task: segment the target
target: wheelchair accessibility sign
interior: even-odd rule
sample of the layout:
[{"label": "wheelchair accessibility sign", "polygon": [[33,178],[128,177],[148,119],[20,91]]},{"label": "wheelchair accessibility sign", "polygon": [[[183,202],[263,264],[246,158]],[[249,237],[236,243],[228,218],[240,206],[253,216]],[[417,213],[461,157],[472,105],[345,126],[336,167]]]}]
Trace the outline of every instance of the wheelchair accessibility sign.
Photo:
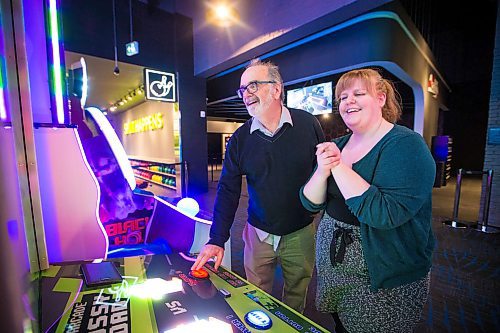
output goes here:
[{"label": "wheelchair accessibility sign", "polygon": [[147,100],[153,100],[169,102],[176,102],[176,92],[175,75],[172,73],[163,72],[150,69],[146,69],[144,70],[146,97]]}]

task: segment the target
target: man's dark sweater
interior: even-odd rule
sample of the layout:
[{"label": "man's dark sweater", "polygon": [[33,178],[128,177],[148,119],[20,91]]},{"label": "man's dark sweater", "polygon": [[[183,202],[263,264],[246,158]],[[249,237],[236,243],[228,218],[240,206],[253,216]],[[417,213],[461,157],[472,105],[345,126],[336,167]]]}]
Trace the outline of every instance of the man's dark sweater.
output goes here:
[{"label": "man's dark sweater", "polygon": [[233,134],[227,146],[223,168],[219,182],[209,243],[223,247],[229,236],[230,231],[238,205],[241,191],[242,176],[246,175],[249,197],[248,222],[255,227],[274,235],[287,235],[312,223],[313,215],[302,206],[299,196],[299,189],[306,183],[316,164],[316,145],[325,139],[319,122],[313,115],[301,110],[289,109],[293,124],[285,123],[281,129],[272,137],[267,136],[258,130],[250,134],[251,118]]}]

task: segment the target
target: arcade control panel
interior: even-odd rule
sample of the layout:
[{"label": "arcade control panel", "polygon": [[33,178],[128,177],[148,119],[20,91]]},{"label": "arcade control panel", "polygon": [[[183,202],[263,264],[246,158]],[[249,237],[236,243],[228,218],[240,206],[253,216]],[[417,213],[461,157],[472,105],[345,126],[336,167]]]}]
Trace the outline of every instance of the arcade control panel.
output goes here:
[{"label": "arcade control panel", "polygon": [[131,257],[113,259],[113,263],[122,276],[122,282],[96,287],[88,287],[82,278],[78,264],[54,266],[43,272],[41,279],[41,332],[158,332],[162,333],[207,332],[227,333],[232,332],[306,332],[315,333],[328,331],[285,305],[232,272],[221,267],[216,271],[211,263],[206,263],[204,270],[190,271],[193,258],[182,254],[168,254]]}]

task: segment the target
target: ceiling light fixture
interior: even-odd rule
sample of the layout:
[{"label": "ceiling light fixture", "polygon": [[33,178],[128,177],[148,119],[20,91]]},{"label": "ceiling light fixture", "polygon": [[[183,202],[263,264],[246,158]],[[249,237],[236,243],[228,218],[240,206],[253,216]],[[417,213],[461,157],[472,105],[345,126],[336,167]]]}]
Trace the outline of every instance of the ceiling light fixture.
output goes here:
[{"label": "ceiling light fixture", "polygon": [[119,111],[123,111],[136,105],[144,101],[144,86],[141,84],[140,86],[127,92],[127,94],[120,98],[114,103],[112,103],[108,109],[111,112]]},{"label": "ceiling light fixture", "polygon": [[237,12],[234,7],[226,3],[220,3],[216,4],[212,4],[207,12],[206,17],[208,23],[214,24],[218,26],[227,28],[238,22],[239,22],[239,16]]},{"label": "ceiling light fixture", "polygon": [[216,18],[220,20],[228,20],[230,17],[230,12],[227,6],[222,4],[216,6],[215,11]]}]

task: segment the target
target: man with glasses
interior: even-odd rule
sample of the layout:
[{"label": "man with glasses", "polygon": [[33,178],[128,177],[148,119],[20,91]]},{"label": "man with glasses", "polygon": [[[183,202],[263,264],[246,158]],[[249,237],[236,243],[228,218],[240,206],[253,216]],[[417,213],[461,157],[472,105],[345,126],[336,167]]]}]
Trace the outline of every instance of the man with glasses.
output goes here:
[{"label": "man with glasses", "polygon": [[313,215],[303,208],[299,198],[299,190],[307,181],[315,166],[316,160],[316,145],[324,141],[324,135],[317,119],[312,115],[302,110],[288,109],[283,105],[284,95],[283,82],[277,66],[271,63],[253,59],[242,74],[240,87],[237,91],[238,96],[243,99],[251,118],[233,134],[227,146],[225,158],[216,196],[213,221],[210,232],[210,240],[202,249],[191,269],[200,269],[211,257],[216,257],[215,267],[218,268],[224,255],[224,244],[228,239],[238,205],[241,191],[242,175],[246,176],[249,197],[248,220],[242,235],[245,244],[244,253],[244,264],[247,280],[270,294],[272,290],[276,265],[280,262],[284,278],[283,299],[285,303],[299,312],[303,312],[308,286],[313,272],[315,247],[313,219]]}]

